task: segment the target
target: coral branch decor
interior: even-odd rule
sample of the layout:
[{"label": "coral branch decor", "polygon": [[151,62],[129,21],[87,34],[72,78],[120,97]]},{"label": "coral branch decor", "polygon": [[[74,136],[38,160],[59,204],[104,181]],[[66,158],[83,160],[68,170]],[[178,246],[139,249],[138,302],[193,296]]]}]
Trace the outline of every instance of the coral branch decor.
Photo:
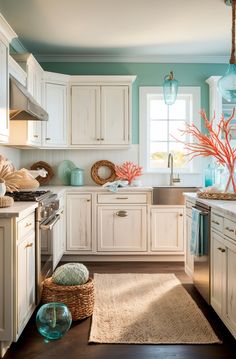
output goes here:
[{"label": "coral branch decor", "polygon": [[190,135],[193,138],[194,142],[185,143],[182,141],[178,141],[185,144],[185,149],[188,151],[187,156],[189,156],[190,160],[198,156],[202,156],[207,157],[211,156],[215,158],[218,164],[225,166],[228,170],[229,175],[225,190],[227,193],[231,184],[232,185],[233,191],[236,192],[236,185],[234,176],[234,172],[236,159],[236,148],[232,148],[230,143],[231,137],[230,131],[232,125],[231,123],[234,117],[235,109],[234,109],[231,116],[227,119],[225,119],[223,114],[220,120],[216,126],[214,126],[215,118],[215,114],[211,120],[208,119],[205,111],[201,110],[200,114],[204,122],[205,127],[209,133],[205,134],[203,133],[193,124],[186,124],[186,130],[179,130],[184,134]]},{"label": "coral branch decor", "polygon": [[132,162],[126,161],[126,162],[119,166],[120,165],[115,165],[115,172],[118,178],[120,179],[127,180],[129,183],[130,184],[131,182],[142,174],[142,167],[141,167],[137,165]]}]

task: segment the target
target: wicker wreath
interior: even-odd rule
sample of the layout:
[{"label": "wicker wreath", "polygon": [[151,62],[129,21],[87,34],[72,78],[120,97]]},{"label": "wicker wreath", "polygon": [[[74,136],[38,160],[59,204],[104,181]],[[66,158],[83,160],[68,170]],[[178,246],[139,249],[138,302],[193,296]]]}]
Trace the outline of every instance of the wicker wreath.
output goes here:
[{"label": "wicker wreath", "polygon": [[44,169],[48,172],[47,173],[46,177],[43,177],[39,176],[36,178],[38,182],[42,185],[48,184],[53,177],[54,176],[54,172],[51,166],[47,163],[43,161],[40,161],[35,163],[31,166],[31,170]]},{"label": "wicker wreath", "polygon": [[88,282],[84,284],[80,285],[68,286],[58,285],[52,281],[51,277],[44,280],[43,284],[42,299],[42,303],[55,302],[61,302],[67,305],[71,313],[73,321],[83,319],[88,317],[92,315],[94,306],[94,288],[93,279],[89,278]]},{"label": "wicker wreath", "polygon": [[[91,176],[94,182],[100,185],[102,185],[106,183],[107,182],[111,182],[115,180],[117,176],[116,177],[115,169],[115,165],[111,162],[106,160],[102,160],[95,163],[94,164],[91,169]],[[98,174],[100,167],[106,167],[110,169],[111,173],[109,177],[105,178],[101,178]]]}]

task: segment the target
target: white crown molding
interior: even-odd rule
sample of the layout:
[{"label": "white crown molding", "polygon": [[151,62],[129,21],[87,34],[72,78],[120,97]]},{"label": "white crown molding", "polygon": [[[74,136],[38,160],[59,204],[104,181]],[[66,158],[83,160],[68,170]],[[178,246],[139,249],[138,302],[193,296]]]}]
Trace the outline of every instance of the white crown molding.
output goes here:
[{"label": "white crown molding", "polygon": [[171,55],[133,56],[110,55],[104,56],[106,55],[51,55],[36,54],[34,55],[39,62],[118,62],[153,63],[213,63],[224,64],[229,62],[229,56],[215,56],[193,55]]},{"label": "white crown molding", "polygon": [[0,31],[8,42],[10,44],[13,39],[18,37],[17,35],[5,19],[1,13],[0,14]]},{"label": "white crown molding", "polygon": [[28,51],[19,39],[20,38],[14,38],[11,44],[11,46],[16,52],[17,53],[21,54],[28,53]]}]

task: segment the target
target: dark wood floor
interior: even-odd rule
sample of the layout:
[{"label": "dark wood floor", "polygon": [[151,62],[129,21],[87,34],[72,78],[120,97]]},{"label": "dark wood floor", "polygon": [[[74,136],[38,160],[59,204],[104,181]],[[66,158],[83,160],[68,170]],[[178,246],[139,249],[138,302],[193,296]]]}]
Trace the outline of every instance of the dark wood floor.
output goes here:
[{"label": "dark wood floor", "polygon": [[124,272],[128,273],[132,272],[151,273],[175,273],[206,316],[216,333],[223,342],[222,344],[206,345],[150,345],[92,344],[88,344],[88,338],[91,318],[82,321],[73,323],[72,327],[64,337],[57,341],[45,343],[43,339],[38,333],[35,324],[35,317],[29,322],[17,343],[12,344],[4,359],[58,359],[62,358],[77,359],[152,359],[203,359],[207,358],[218,359],[227,359],[236,358],[236,342],[229,332],[219,319],[211,307],[208,306],[200,296],[193,286],[189,278],[185,275],[182,263],[96,263],[98,264],[86,263],[91,273],[119,273]]}]

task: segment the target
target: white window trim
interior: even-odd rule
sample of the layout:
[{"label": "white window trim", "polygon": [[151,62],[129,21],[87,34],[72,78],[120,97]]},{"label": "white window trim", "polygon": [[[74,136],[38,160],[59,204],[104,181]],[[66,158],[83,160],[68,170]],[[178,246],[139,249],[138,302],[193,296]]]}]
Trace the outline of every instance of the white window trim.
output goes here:
[{"label": "white window trim", "polygon": [[[148,87],[139,87],[139,162],[143,169],[143,173],[169,173],[170,169],[169,168],[152,170],[148,169],[147,165],[148,141],[148,132],[149,125],[147,122],[147,94],[163,94],[163,88],[160,86],[154,86]],[[201,107],[201,91],[200,87],[187,86],[185,87],[179,87],[178,92],[181,94],[192,94],[192,118],[194,121],[194,123],[199,129],[201,125],[200,113]],[[179,173],[194,174],[198,174],[202,172],[202,158],[198,157],[192,160],[192,164],[191,168],[187,169],[178,169],[177,172]]]}]

